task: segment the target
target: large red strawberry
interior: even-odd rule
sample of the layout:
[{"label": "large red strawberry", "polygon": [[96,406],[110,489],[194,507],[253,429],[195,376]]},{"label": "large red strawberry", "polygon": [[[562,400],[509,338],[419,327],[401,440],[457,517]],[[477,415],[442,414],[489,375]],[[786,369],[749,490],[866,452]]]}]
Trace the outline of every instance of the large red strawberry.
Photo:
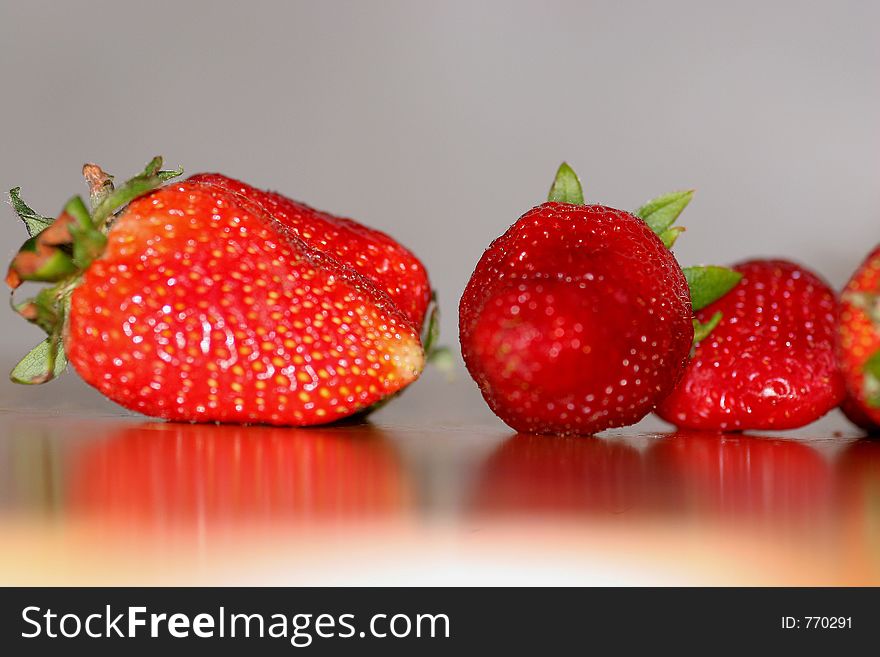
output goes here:
[{"label": "large red strawberry", "polygon": [[698,319],[707,323],[717,313],[723,315],[709,337],[699,342],[683,378],[675,390],[657,409],[663,419],[683,428],[723,431],[730,430],[778,430],[800,427],[817,419],[839,404],[843,396],[844,385],[835,360],[835,340],[837,304],[834,292],[815,274],[796,264],[781,260],[754,260],[736,265],[733,269],[742,274],[742,279],[729,294],[697,313]]},{"label": "large red strawberry", "polygon": [[93,211],[75,197],[54,223],[35,214],[14,195],[15,206],[33,232],[46,225],[27,242],[13,262],[6,280],[15,288],[25,279],[50,283],[37,296],[17,306],[21,314],[44,329],[50,336],[14,369],[14,381],[40,383],[59,373],[68,358],[84,380],[121,405],[148,415],[177,420],[305,425],[329,422],[352,415],[396,393],[419,375],[425,360],[415,323],[372,281],[338,259],[334,253],[306,243],[255,200],[210,180],[190,180],[158,187],[176,172],[160,172],[161,159],[156,158],[143,173],[117,189],[97,166],[85,169],[92,181]]},{"label": "large red strawberry", "polygon": [[[526,213],[482,255],[460,302],[460,338],[465,364],[492,410],[515,430],[532,433],[588,434],[637,422],[674,388],[683,370],[694,336],[688,280],[669,249],[679,230],[671,225],[692,197],[690,192],[669,194],[650,202],[635,214],[599,205],[585,205],[578,178],[567,165],[561,166],[547,202]],[[697,298],[714,298],[728,289],[739,277],[721,268],[694,268]]]},{"label": "large red strawberry", "polygon": [[871,432],[880,431],[880,246],[872,251],[850,279],[842,294],[839,324],[839,361],[847,389],[847,396],[841,408],[851,421]]},{"label": "large red strawberry", "polygon": [[409,318],[417,329],[421,331],[431,296],[431,288],[425,267],[411,252],[387,235],[349,219],[337,217],[310,207],[275,192],[260,190],[240,181],[215,173],[193,175],[189,180],[193,182],[206,182],[240,194],[263,207],[268,213],[311,247],[319,251],[330,254],[376,284],[378,288],[384,291]]}]

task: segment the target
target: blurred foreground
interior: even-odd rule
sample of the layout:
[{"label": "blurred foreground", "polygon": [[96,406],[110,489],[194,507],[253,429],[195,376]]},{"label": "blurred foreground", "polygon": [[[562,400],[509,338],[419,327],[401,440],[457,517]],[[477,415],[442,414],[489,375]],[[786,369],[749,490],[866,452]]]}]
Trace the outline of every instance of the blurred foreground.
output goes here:
[{"label": "blurred foreground", "polygon": [[449,385],[430,376],[365,425],[307,429],[168,424],[123,414],[74,381],[52,384],[60,401],[49,411],[30,411],[37,392],[7,388],[0,423],[0,574],[1,584],[360,584],[845,585],[880,584],[880,440],[868,440],[835,416],[793,435],[755,436],[668,432],[655,421],[599,438],[567,439],[514,435],[487,413],[468,381]]}]

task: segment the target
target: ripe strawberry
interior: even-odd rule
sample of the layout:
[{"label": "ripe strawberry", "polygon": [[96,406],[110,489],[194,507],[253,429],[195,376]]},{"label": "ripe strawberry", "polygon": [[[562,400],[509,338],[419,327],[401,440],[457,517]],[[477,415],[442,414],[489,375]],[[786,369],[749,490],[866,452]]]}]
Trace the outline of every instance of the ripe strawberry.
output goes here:
[{"label": "ripe strawberry", "polygon": [[844,388],[842,378],[837,368],[834,351],[837,304],[834,293],[817,275],[793,263],[780,260],[754,260],[732,267],[744,277],[728,295],[699,312],[697,318],[706,322],[715,312],[724,315],[710,336],[698,344],[683,378],[675,390],[658,408],[658,414],[664,419],[683,428],[710,430],[776,430],[800,427],[821,417],[840,403]]},{"label": "ripe strawberry", "polygon": [[256,202],[209,180],[189,180],[155,189],[178,172],[160,172],[161,158],[154,159],[145,172],[114,191],[108,177],[90,169],[94,208],[91,214],[77,197],[54,223],[41,217],[19,202],[17,207],[30,229],[35,218],[49,226],[31,238],[13,262],[7,280],[15,288],[23,279],[54,283],[17,309],[50,334],[13,372],[14,381],[41,383],[62,370],[66,356],[85,380],[117,403],[144,414],[176,420],[301,425],[325,423],[349,416],[396,393],[419,375],[425,359],[416,328],[384,291],[330,254],[306,244]]},{"label": "ripe strawberry", "polygon": [[876,247],[855,272],[842,293],[839,324],[839,362],[846,386],[847,396],[841,407],[849,419],[857,425],[871,432],[880,431],[880,247]]},{"label": "ripe strawberry", "polygon": [[[687,278],[668,248],[680,230],[671,225],[690,200],[691,192],[669,194],[654,200],[638,211],[643,218],[610,207],[584,204],[580,184],[571,168],[561,165],[548,202],[529,211],[489,247],[477,265],[460,302],[460,338],[465,363],[491,409],[515,430],[532,433],[587,434],[638,422],[672,389],[682,373],[694,336]],[[700,298],[723,294],[739,277],[721,268],[694,268]]]},{"label": "ripe strawberry", "polygon": [[189,180],[193,182],[206,182],[237,193],[262,206],[264,210],[309,246],[321,252],[329,254],[373,282],[379,289],[384,291],[408,317],[417,330],[422,329],[431,296],[431,288],[425,267],[411,252],[387,235],[349,219],[337,217],[310,207],[275,192],[260,190],[240,181],[217,173],[193,175]]}]

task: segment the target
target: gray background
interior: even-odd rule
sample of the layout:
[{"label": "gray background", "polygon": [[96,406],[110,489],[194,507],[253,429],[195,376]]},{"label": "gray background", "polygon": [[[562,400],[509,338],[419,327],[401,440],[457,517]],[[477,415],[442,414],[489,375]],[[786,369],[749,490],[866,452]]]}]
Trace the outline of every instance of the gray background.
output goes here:
[{"label": "gray background", "polygon": [[[82,192],[79,165],[91,159],[120,176],[135,172],[155,153],[190,171],[219,170],[388,231],[414,250],[428,265],[445,311],[444,341],[455,345],[458,296],[483,249],[525,210],[543,199],[557,164],[567,158],[580,174],[589,199],[630,209],[661,191],[693,186],[699,191],[683,222],[690,228],[676,249],[682,263],[730,262],[752,255],[786,255],[812,265],[838,286],[880,235],[880,84],[880,3],[872,2],[184,2],[0,2],[0,78],[3,82],[0,188],[22,185],[26,198],[38,209],[53,215],[73,192]],[[36,330],[6,312],[0,314],[2,368],[40,339]],[[24,235],[7,207],[0,251],[10,255]]]}]

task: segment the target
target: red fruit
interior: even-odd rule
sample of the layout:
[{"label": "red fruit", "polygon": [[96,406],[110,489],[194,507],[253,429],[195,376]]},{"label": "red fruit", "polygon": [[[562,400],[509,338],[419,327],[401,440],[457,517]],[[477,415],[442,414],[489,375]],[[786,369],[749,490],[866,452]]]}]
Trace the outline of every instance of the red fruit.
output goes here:
[{"label": "red fruit", "polygon": [[849,421],[871,434],[877,433],[880,428],[880,424],[872,418],[865,406],[857,402],[853,396],[848,394],[841,403],[840,408]]},{"label": "red fruit", "polygon": [[[76,259],[80,233],[71,231],[76,275],[48,276],[46,266],[16,257],[9,278],[58,279],[49,299],[38,296],[20,310],[50,332],[49,345],[62,336],[66,355],[84,380],[121,405],[144,414],[176,420],[305,425],[330,422],[358,412],[399,391],[418,376],[425,361],[418,335],[409,318],[367,278],[294,236],[259,204],[210,181],[187,180],[139,196],[132,191],[135,197],[114,220],[98,258]],[[97,202],[94,217],[77,215],[79,224],[101,227],[101,203]],[[54,363],[44,363],[45,372],[30,381],[50,379]],[[159,183],[156,166],[147,173],[151,183]],[[53,311],[61,320],[48,322]],[[53,244],[41,244],[44,252]]]},{"label": "red fruit", "polygon": [[387,235],[346,218],[340,218],[312,208],[275,192],[260,190],[240,181],[215,173],[193,175],[189,180],[195,182],[207,182],[242,195],[263,207],[265,211],[314,249],[332,256],[373,282],[379,289],[383,290],[408,317],[417,330],[421,330],[431,296],[431,288],[425,267],[411,252]]},{"label": "red fruit", "polygon": [[491,409],[512,428],[527,433],[588,434],[637,422],[671,391],[683,369],[694,335],[687,280],[672,254],[646,222],[627,212],[599,205],[583,205],[579,184],[571,171],[576,191],[569,202],[548,202],[527,212],[483,254],[464,292],[460,305],[460,339],[465,363]]},{"label": "red fruit", "polygon": [[793,263],[780,260],[754,260],[732,267],[744,277],[730,293],[697,313],[697,319],[706,321],[719,311],[723,317],[709,337],[699,343],[680,383],[675,390],[658,408],[658,415],[679,427],[706,430],[776,430],[800,427],[818,419],[839,404],[843,396],[843,382],[835,361],[835,333],[837,306],[834,292],[815,274]]},{"label": "red fruit", "polygon": [[860,427],[872,432],[880,430],[880,247],[876,247],[855,272],[842,293],[839,326],[839,362],[847,390],[847,397],[841,408],[849,419]]}]

